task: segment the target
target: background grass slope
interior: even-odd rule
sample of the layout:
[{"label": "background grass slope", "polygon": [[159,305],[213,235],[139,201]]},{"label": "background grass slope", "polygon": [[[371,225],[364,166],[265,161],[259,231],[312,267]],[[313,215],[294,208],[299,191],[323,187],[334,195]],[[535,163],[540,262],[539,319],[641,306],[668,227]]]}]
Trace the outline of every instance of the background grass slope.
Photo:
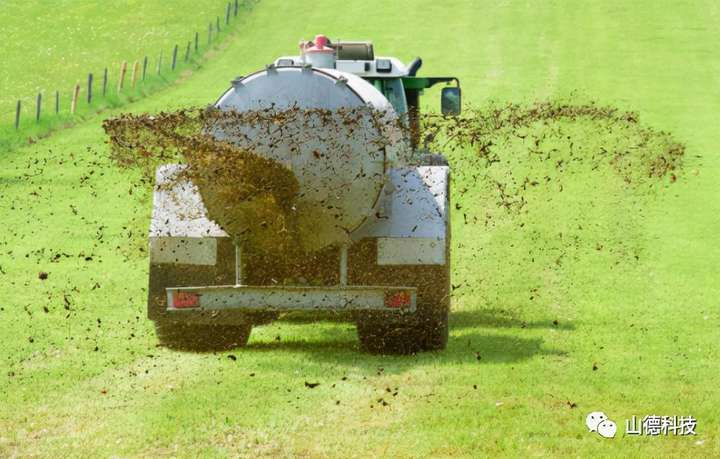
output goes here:
[{"label": "background grass slope", "polygon": [[[352,324],[280,322],[254,330],[249,348],[225,354],[186,354],[158,348],[150,323],[144,318],[148,260],[138,254],[134,234],[149,216],[149,202],[136,203],[131,174],[120,174],[108,165],[100,117],[21,150],[2,152],[0,183],[0,335],[2,339],[0,385],[0,455],[78,455],[277,456],[473,456],[484,455],[717,456],[720,452],[717,374],[720,289],[714,268],[719,263],[720,191],[717,182],[720,144],[718,24],[720,9],[714,2],[504,2],[448,1],[317,3],[311,9],[301,3],[263,0],[227,48],[187,80],[131,107],[135,111],[154,111],[213,102],[235,75],[244,74],[294,50],[298,39],[322,32],[334,37],[374,39],[377,52],[408,59],[420,54],[425,62],[422,74],[452,74],[461,78],[466,103],[482,105],[490,100],[523,102],[546,98],[597,101],[639,111],[644,122],[672,133],[688,145],[687,171],[676,183],[662,182],[656,194],[631,193],[606,172],[570,178],[562,195],[547,203],[541,194],[532,195],[529,230],[521,230],[481,193],[466,192],[453,216],[453,269],[456,291],[448,351],[408,357],[370,356],[359,352]],[[698,418],[698,437],[601,439],[583,427],[586,413],[603,409],[624,430],[624,420],[633,415],[692,415]],[[472,180],[474,163],[460,151],[454,155],[454,194],[479,185]],[[558,266],[558,231],[581,237]],[[493,225],[476,224],[491,212],[499,221]],[[568,226],[581,220],[590,228],[579,233]],[[622,248],[639,257],[628,263]],[[49,272],[48,280],[38,280],[38,271]],[[321,383],[309,390],[304,382]]]},{"label": "background grass slope", "polygon": [[3,64],[0,68],[0,122],[10,124],[14,121],[15,105],[19,98],[24,104],[24,121],[34,118],[34,105],[37,92],[43,92],[46,98],[44,113],[49,113],[48,108],[54,107],[54,92],[60,90],[63,111],[68,109],[72,88],[76,83],[85,84],[88,72],[94,72],[97,96],[100,92],[103,68],[107,67],[110,73],[109,87],[113,93],[117,85],[119,67],[122,61],[129,61],[127,82],[130,76],[132,63],[148,56],[150,64],[147,72],[155,74],[158,56],[162,50],[167,68],[170,62],[173,45],[179,44],[182,58],[186,43],[193,39],[196,31],[200,32],[201,44],[207,43],[207,26],[220,15],[223,29],[227,0],[178,1],[168,2],[135,0],[115,2],[64,0],[52,2],[29,2],[17,0],[7,0],[0,5],[0,25],[4,38]]}]

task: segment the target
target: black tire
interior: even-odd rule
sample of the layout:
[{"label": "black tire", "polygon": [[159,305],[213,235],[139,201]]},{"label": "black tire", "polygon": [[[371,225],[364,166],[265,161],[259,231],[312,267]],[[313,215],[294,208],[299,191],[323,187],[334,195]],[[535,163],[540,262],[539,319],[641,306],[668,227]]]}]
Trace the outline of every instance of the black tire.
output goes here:
[{"label": "black tire", "polygon": [[404,285],[417,287],[417,312],[401,315],[394,313],[357,312],[355,318],[361,349],[370,353],[385,354],[410,354],[425,351],[433,351],[445,349],[448,341],[448,322],[450,307],[450,271],[448,265],[402,266],[379,266],[373,262],[376,251],[374,242],[365,246],[366,260],[359,271],[363,273],[362,285]]},{"label": "black tire", "polygon": [[220,351],[243,347],[248,343],[252,328],[252,324],[234,325],[188,324],[180,322],[155,322],[156,333],[161,345],[172,349],[194,351]]},{"label": "black tire", "polygon": [[379,354],[411,354],[424,351],[442,350],[446,347],[448,340],[448,309],[425,314],[419,313],[411,318],[399,317],[392,317],[388,315],[362,317],[357,320],[357,329],[361,348],[367,352]]},{"label": "black tire", "polygon": [[[446,348],[449,334],[448,323],[450,307],[451,284],[450,279],[450,249],[451,231],[448,214],[444,265],[398,266],[378,266],[377,261],[377,242],[373,240],[363,240],[351,254],[355,267],[351,271],[353,281],[360,285],[378,285],[413,286],[417,288],[417,309],[415,313],[402,316],[390,313],[359,313],[355,315],[359,340],[362,349],[367,352],[381,354],[412,354],[417,352],[442,350]],[[441,155],[435,155],[437,161],[446,161]],[[451,207],[448,194],[448,212]]]}]

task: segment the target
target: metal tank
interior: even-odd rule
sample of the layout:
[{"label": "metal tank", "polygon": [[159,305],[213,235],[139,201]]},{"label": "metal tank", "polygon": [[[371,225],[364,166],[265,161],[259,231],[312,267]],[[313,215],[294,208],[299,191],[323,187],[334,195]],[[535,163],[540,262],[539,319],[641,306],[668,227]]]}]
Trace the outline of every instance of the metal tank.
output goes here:
[{"label": "metal tank", "polygon": [[[270,66],[266,69],[234,80],[233,85],[216,103],[217,108],[239,112],[274,111],[285,114],[280,130],[270,115],[252,125],[232,126],[231,130],[216,129],[215,136],[243,147],[251,148],[254,153],[276,160],[293,171],[300,185],[300,191],[297,203],[298,228],[303,249],[312,252],[334,244],[347,243],[350,234],[360,227],[368,217],[375,214],[389,165],[396,162],[400,150],[408,148],[398,124],[399,117],[386,97],[371,84],[356,75],[331,69],[308,66],[278,67]],[[289,109],[297,109],[296,116],[288,115]]]}]

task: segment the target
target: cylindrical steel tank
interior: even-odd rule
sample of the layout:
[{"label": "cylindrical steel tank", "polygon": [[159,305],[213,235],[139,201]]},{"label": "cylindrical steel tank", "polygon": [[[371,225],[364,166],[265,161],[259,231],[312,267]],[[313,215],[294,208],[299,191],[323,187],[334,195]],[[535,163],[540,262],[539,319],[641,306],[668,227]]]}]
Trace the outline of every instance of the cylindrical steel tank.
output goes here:
[{"label": "cylindrical steel tank", "polygon": [[351,233],[362,225],[367,218],[375,213],[385,181],[386,168],[407,148],[398,124],[398,116],[386,98],[375,87],[358,76],[334,70],[311,67],[272,67],[233,81],[233,86],[216,103],[217,108],[239,112],[284,113],[277,123],[262,115],[263,121],[228,131],[216,131],[216,136],[250,149],[255,153],[278,161],[294,172],[300,186],[297,202],[298,229],[303,250],[318,250],[329,245],[347,242]]}]

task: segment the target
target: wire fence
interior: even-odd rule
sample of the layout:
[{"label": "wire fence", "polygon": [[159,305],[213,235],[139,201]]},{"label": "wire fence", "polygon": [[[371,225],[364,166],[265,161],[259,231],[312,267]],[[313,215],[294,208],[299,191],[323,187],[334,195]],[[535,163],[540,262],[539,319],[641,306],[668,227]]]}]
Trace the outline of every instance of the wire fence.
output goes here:
[{"label": "wire fence", "polygon": [[[7,118],[3,116],[3,124],[10,128],[2,131],[14,131],[21,135],[27,129],[41,134],[43,126],[50,130],[54,121],[70,121],[82,112],[98,110],[105,106],[114,107],[148,94],[154,88],[171,82],[179,71],[196,62],[196,58],[220,40],[221,36],[230,29],[241,10],[249,9],[259,0],[232,0],[227,3],[222,15],[216,16],[208,25],[206,36],[198,31],[192,32],[189,41],[175,44],[168,59],[162,49],[156,56],[146,55],[134,61],[123,61],[117,66],[106,66],[99,72],[88,72],[85,78],[65,90],[43,91],[34,96],[17,100],[11,112],[6,112]],[[7,126],[10,119],[12,124]]]}]

